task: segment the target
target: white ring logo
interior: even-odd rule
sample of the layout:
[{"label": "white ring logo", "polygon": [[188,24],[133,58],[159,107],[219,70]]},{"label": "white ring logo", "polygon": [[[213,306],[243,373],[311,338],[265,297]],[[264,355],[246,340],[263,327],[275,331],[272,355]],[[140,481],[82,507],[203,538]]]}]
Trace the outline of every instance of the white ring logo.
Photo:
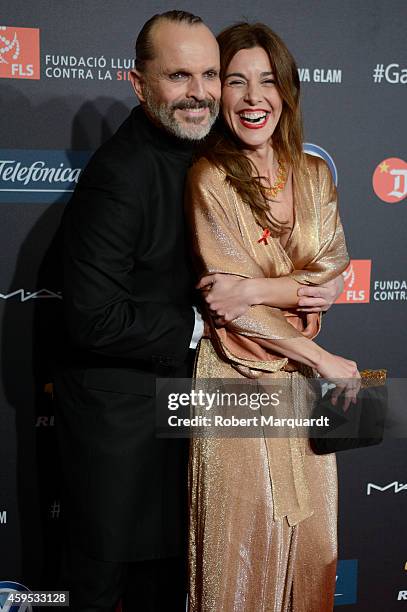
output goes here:
[{"label": "white ring logo", "polygon": [[303,151],[312,155],[316,157],[320,157],[327,163],[332,175],[336,187],[338,184],[338,173],[337,168],[333,159],[331,155],[325,149],[318,145],[311,143],[303,143]]},{"label": "white ring logo", "polygon": [[0,612],[32,612],[32,607],[29,603],[13,604],[12,602],[8,602],[7,600],[10,594],[28,593],[32,592],[28,588],[21,584],[13,581],[0,581]]}]

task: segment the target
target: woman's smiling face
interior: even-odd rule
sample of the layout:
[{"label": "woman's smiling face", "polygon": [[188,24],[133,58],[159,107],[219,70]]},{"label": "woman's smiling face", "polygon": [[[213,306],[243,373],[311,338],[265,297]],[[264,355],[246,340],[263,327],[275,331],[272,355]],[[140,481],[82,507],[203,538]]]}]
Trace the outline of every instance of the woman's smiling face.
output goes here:
[{"label": "woman's smiling face", "polygon": [[228,66],[222,86],[222,112],[225,120],[230,129],[246,148],[255,149],[263,148],[269,141],[278,123],[282,112],[283,102],[275,83],[275,78],[268,54],[261,46],[248,49],[242,49],[235,54]]}]

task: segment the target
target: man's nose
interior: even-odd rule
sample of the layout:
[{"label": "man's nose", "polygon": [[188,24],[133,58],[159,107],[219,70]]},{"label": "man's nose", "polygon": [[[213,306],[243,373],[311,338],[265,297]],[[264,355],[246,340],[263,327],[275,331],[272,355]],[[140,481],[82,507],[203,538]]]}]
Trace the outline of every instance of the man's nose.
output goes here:
[{"label": "man's nose", "polygon": [[205,84],[203,78],[193,77],[188,84],[188,88],[187,93],[188,97],[192,97],[198,100],[203,100],[206,96],[206,91]]}]

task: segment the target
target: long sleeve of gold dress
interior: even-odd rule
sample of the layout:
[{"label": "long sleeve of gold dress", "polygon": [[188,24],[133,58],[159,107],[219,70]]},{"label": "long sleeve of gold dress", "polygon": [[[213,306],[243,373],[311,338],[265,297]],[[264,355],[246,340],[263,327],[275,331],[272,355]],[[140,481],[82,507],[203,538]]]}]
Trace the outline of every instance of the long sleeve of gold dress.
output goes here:
[{"label": "long sleeve of gold dress", "polygon": [[[306,438],[251,437],[212,437],[194,438],[191,443],[189,481],[190,518],[189,559],[190,579],[189,612],[327,612],[332,610],[335,585],[336,561],[337,487],[335,455],[315,456]],[[249,278],[272,278],[289,276],[303,284],[321,284],[335,277],[345,269],[349,261],[336,201],[336,191],[328,168],[322,160],[306,155],[306,163],[301,173],[293,177],[294,223],[288,241],[283,248],[278,238],[270,237],[260,242],[263,231],[254,218],[250,208],[227,182],[224,173],[204,159],[199,160],[189,172],[186,190],[186,208],[190,226],[190,237],[198,274],[227,273]],[[251,307],[247,313],[223,328],[212,328],[211,337],[201,339],[196,364],[196,378],[201,379],[257,378],[258,382],[281,378],[289,390],[294,409],[300,413],[307,398],[307,378],[313,375],[312,370],[264,348],[264,340],[289,339],[305,335],[313,339],[320,329],[320,314],[300,315],[294,311],[260,305]]]}]

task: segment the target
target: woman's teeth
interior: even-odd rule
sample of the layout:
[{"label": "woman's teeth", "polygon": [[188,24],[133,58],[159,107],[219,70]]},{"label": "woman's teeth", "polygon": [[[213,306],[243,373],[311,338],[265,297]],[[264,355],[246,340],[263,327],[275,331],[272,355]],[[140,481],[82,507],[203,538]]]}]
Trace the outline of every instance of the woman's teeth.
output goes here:
[{"label": "woman's teeth", "polygon": [[266,119],[267,115],[267,113],[263,112],[258,112],[252,113],[242,112],[244,113],[239,113],[239,117],[245,121],[247,121],[251,123],[260,123]]}]

